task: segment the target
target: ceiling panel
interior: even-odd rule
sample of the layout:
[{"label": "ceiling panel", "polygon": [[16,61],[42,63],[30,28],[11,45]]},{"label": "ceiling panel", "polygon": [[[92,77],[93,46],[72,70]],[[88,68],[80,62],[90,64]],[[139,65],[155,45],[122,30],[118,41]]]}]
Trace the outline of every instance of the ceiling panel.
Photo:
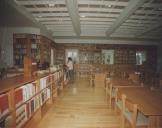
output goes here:
[{"label": "ceiling panel", "polygon": [[[109,38],[107,37],[120,38],[145,39],[150,38],[158,40],[162,38],[161,34],[162,32],[162,0],[76,0],[75,3],[69,0],[16,0],[17,4],[26,8],[26,10],[32,14],[38,22],[42,23],[46,28],[52,32],[54,38],[60,36],[60,37],[65,36],[91,36],[102,37]],[[76,11],[72,11],[73,8]]]}]

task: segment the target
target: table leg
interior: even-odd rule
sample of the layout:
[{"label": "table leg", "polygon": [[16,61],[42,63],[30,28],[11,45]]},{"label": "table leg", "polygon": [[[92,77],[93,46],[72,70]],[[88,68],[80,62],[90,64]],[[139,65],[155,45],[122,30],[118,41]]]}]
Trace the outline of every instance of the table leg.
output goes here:
[{"label": "table leg", "polygon": [[162,128],[162,116],[150,116],[149,119],[149,127],[147,128]]}]

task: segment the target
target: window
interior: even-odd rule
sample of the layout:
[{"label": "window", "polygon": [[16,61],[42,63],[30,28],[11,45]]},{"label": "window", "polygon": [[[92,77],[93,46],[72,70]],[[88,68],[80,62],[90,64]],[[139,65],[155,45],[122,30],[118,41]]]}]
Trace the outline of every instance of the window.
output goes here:
[{"label": "window", "polygon": [[102,50],[102,64],[114,64],[114,50]]},{"label": "window", "polygon": [[136,51],[136,65],[142,65],[146,60],[146,51]]},{"label": "window", "polygon": [[78,54],[78,50],[76,49],[66,49],[66,61],[67,63],[68,57],[71,57],[73,62],[75,63],[73,64],[77,64],[79,61],[78,57],[79,59]]}]

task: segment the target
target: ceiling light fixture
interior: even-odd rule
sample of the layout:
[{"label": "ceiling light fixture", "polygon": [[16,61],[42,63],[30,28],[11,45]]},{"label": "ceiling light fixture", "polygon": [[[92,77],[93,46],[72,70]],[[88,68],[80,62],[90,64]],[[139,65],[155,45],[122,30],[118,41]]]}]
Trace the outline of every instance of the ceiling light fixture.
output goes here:
[{"label": "ceiling light fixture", "polygon": [[84,14],[83,16],[80,17],[85,18]]},{"label": "ceiling light fixture", "polygon": [[54,7],[56,5],[54,3],[50,3],[49,5],[48,3],[49,7]]},{"label": "ceiling light fixture", "polygon": [[113,6],[111,5],[107,5],[107,7],[111,8]]}]

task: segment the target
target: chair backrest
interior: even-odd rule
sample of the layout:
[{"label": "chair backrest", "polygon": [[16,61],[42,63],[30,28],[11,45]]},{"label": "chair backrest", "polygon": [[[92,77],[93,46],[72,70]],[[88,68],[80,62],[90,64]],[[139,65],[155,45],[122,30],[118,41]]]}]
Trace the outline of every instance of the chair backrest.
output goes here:
[{"label": "chair backrest", "polygon": [[96,73],[95,76],[95,80],[100,81],[105,80],[106,76],[106,74],[104,73]]},{"label": "chair backrest", "polygon": [[106,93],[110,95],[111,95],[112,91],[112,83],[111,82],[106,80]]},{"label": "chair backrest", "polygon": [[[115,96],[115,105],[116,103],[115,108],[117,111],[117,106],[118,108],[118,110],[119,108],[122,114],[125,107],[125,103],[126,95],[124,94],[119,93],[118,88],[116,88],[115,91],[116,95]],[[119,105],[120,106],[118,106],[118,105]]]},{"label": "chair backrest", "polygon": [[136,74],[133,73],[129,74],[128,80],[130,80],[135,83],[139,82],[139,76]]},{"label": "chair backrest", "polygon": [[103,87],[105,85],[106,73],[96,73],[95,76],[94,80],[95,84],[95,86]]},{"label": "chair backrest", "polygon": [[131,101],[126,98],[125,100],[125,104],[123,109],[123,113],[125,113],[125,116],[129,116],[125,118],[130,118],[128,120],[132,127],[135,128],[136,127],[137,117],[137,112],[138,114],[137,108],[137,104],[132,103]]}]

